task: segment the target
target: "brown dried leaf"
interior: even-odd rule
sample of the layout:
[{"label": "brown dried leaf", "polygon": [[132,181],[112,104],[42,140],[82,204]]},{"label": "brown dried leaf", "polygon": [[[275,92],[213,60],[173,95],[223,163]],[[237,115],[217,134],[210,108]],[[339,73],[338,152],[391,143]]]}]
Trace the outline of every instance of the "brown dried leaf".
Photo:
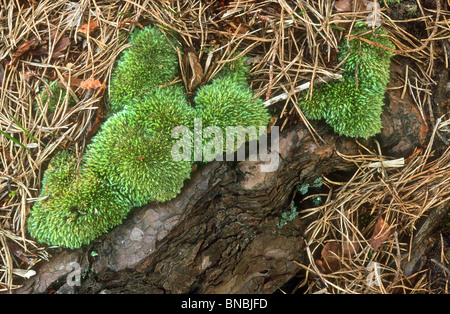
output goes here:
[{"label": "brown dried leaf", "polygon": [[358,12],[366,10],[367,3],[371,1],[361,0],[339,0],[335,2],[335,7],[337,11],[344,12],[354,11],[353,10],[354,4],[355,6],[355,12]]},{"label": "brown dried leaf", "polygon": [[88,23],[85,24],[80,27],[79,32],[81,32],[87,35],[87,34],[91,35],[94,31],[98,29],[98,23],[97,19],[93,19],[95,20],[92,20]]},{"label": "brown dried leaf", "polygon": [[236,19],[235,23],[232,21],[226,22],[232,27],[228,28],[227,27],[227,31],[231,33],[241,34],[242,35],[253,29],[248,25],[244,24],[237,20]]},{"label": "brown dried leaf", "polygon": [[45,41],[54,40],[54,38],[55,38],[59,35],[59,31],[57,30],[53,30],[50,35],[51,36],[46,36],[42,38],[44,42]]},{"label": "brown dried leaf", "polygon": [[28,264],[32,264],[35,262],[35,258],[29,256],[24,252],[23,248],[13,241],[8,241],[9,248],[10,248],[12,253],[22,261]]},{"label": "brown dried leaf", "polygon": [[377,251],[384,241],[386,241],[389,236],[391,233],[391,229],[389,225],[385,223],[383,218],[380,216],[377,221],[374,227],[374,229],[371,238],[369,239],[369,243],[372,247],[375,252]]},{"label": "brown dried leaf", "polygon": [[335,2],[335,7],[337,11],[343,12],[352,11],[353,5],[353,1],[351,0],[339,0]]},{"label": "brown dried leaf", "polygon": [[189,49],[188,49],[184,57],[184,62],[187,73],[188,82],[188,86],[187,86],[189,91],[195,90],[201,83],[204,77],[203,68],[200,63],[197,56],[196,52]]},{"label": "brown dried leaf", "polygon": [[324,265],[322,261],[323,260],[318,259],[317,258],[315,262],[316,264],[316,265],[319,270],[319,272],[323,273],[325,274],[329,272]]},{"label": "brown dried leaf", "polygon": [[[55,30],[49,36],[43,37],[41,42],[38,38],[34,38],[21,45],[17,50],[12,56],[12,63],[16,62],[20,57],[26,53],[33,56],[40,56],[44,55],[48,53],[48,46],[47,44],[49,40],[52,40],[58,36],[59,32]],[[65,36],[59,39],[54,48],[52,58],[56,58],[64,55],[64,52],[71,43],[70,39]]]},{"label": "brown dried leaf", "polygon": [[69,37],[63,36],[56,44],[53,51],[52,58],[56,58],[60,57],[64,55],[67,48],[71,45],[71,41]]},{"label": "brown dried leaf", "polygon": [[[70,77],[66,74],[63,74],[65,81],[70,84],[70,88],[75,89],[77,89],[81,84],[84,80],[82,78]],[[63,88],[65,88],[65,85],[60,82],[59,81],[58,85]],[[70,82],[69,81],[70,78]]]},{"label": "brown dried leaf", "polygon": [[24,78],[27,82],[32,78],[36,76],[36,72],[32,70],[28,69],[27,70],[24,75]]},{"label": "brown dried leaf", "polygon": [[342,266],[341,260],[345,259],[349,259],[356,254],[359,250],[359,246],[356,241],[348,241],[341,243],[334,240],[326,243],[321,252],[321,260],[316,261],[317,266],[325,273],[331,273],[339,270]]},{"label": "brown dried leaf", "polygon": [[347,241],[343,243],[342,244],[342,250],[343,254],[342,255],[347,258],[350,258],[358,253],[360,249],[360,247],[356,241]]},{"label": "brown dried leaf", "polygon": [[23,44],[19,46],[15,53],[12,55],[12,59],[11,64],[15,63],[20,57],[29,51],[37,47],[39,43],[39,40],[36,38],[34,38],[29,40]]},{"label": "brown dried leaf", "polygon": [[337,241],[331,241],[327,243],[326,243],[321,252],[321,266],[324,270],[325,273],[331,273],[340,269],[341,265],[340,258],[342,251],[341,252],[341,247]]},{"label": "brown dried leaf", "polygon": [[48,46],[46,45],[40,45],[35,49],[28,51],[28,54],[34,56],[41,56],[48,53]]}]

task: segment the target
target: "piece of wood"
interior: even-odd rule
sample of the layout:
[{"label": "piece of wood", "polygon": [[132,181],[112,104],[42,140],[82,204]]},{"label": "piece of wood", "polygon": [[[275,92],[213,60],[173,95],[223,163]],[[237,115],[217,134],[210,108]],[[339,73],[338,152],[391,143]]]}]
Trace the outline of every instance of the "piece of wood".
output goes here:
[{"label": "piece of wood", "polygon": [[[302,123],[280,134],[279,147],[281,162],[276,172],[260,172],[259,162],[213,162],[197,168],[177,198],[162,204],[153,203],[133,211],[125,222],[90,245],[74,251],[65,250],[37,266],[37,275],[26,283],[19,293],[44,293],[59,279],[62,283],[74,269],[67,266],[72,262],[79,263],[82,269],[88,268],[97,275],[94,287],[86,287],[84,282],[79,289],[89,292],[98,292],[104,289],[123,292],[208,293],[271,293],[300,270],[294,262],[304,260],[302,235],[306,221],[297,219],[280,229],[276,228],[282,212],[289,209],[293,191],[296,186],[313,180],[323,174],[339,168],[348,170],[352,165],[345,162],[335,154],[336,149],[345,154],[355,153],[357,146],[353,140],[342,141],[336,135],[326,135],[327,125],[319,127],[326,143],[320,146],[316,144]],[[91,259],[92,250],[98,255]]]},{"label": "piece of wood", "polygon": [[[341,159],[336,152],[348,155],[358,154],[359,147],[354,139],[339,137],[323,122],[313,122],[314,127],[325,142],[316,143],[304,124],[300,122],[281,131],[279,143],[280,164],[277,171],[264,173],[259,170],[260,162],[213,162],[197,167],[177,198],[162,204],[152,203],[132,211],[125,222],[89,245],[77,250],[64,250],[54,253],[48,262],[40,262],[35,268],[37,275],[23,282],[23,287],[16,293],[47,293],[52,289],[65,293],[75,292],[82,293],[117,292],[126,293],[272,293],[289,280],[300,270],[296,263],[307,263],[303,237],[309,220],[296,218],[281,228],[277,228],[282,213],[290,209],[294,189],[300,184],[311,183],[318,177],[337,171],[350,171],[354,165]],[[390,104],[383,115],[384,132],[378,137],[383,155],[407,158],[414,148],[425,142],[427,128],[410,98],[401,99],[399,90],[390,90],[387,98]],[[78,283],[75,264],[84,275]],[[374,147],[372,139],[362,143],[367,147]],[[401,66],[394,66],[393,73],[402,72]]]}]

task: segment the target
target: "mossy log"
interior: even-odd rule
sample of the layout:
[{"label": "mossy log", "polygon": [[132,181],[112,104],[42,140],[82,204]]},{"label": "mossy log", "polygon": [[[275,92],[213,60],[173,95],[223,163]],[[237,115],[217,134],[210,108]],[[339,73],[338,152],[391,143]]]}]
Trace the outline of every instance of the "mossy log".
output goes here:
[{"label": "mossy log", "polygon": [[[306,263],[303,236],[308,223],[307,219],[294,219],[281,228],[277,228],[282,213],[289,209],[295,187],[299,184],[312,183],[317,177],[338,171],[350,171],[354,165],[346,162],[338,156],[337,151],[347,155],[358,154],[358,145],[354,139],[339,137],[325,123],[317,122],[314,126],[325,142],[316,142],[302,122],[280,131],[279,152],[281,161],[277,171],[265,173],[259,171],[259,162],[213,162],[197,167],[179,195],[167,203],[152,203],[132,211],[124,223],[81,249],[53,251],[49,262],[41,261],[34,269],[38,272],[35,276],[23,282],[23,287],[15,293],[47,293],[52,289],[62,292],[93,293],[107,292],[118,293],[272,293],[295,275],[301,269],[295,262]],[[429,130],[407,94],[402,100],[400,91],[394,89],[388,92],[383,118],[384,132],[377,138],[385,155],[407,157],[415,148],[425,145]],[[79,287],[66,282],[74,271],[74,265],[80,265],[82,275]],[[404,64],[400,66],[392,64],[393,80],[404,73]],[[372,138],[362,143],[368,147],[375,147]],[[394,80],[389,86],[396,86]]]}]

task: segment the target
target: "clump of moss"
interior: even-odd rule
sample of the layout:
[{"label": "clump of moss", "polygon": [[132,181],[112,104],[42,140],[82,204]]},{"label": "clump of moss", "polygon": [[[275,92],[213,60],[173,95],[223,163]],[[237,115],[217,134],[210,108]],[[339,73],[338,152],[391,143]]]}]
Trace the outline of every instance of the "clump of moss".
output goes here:
[{"label": "clump of moss", "polygon": [[[255,127],[257,133],[246,132],[246,141],[256,140],[259,136],[258,131],[260,126],[267,126],[270,119],[269,113],[264,109],[262,100],[254,97],[247,79],[250,68],[245,62],[247,58],[241,57],[231,62],[227,63],[219,74],[214,78],[210,84],[200,87],[197,92],[194,101],[198,115],[202,122],[203,128],[213,126],[219,128],[223,135],[223,141],[222,146],[224,151],[230,153],[238,148],[235,144],[232,148],[224,135],[230,136],[227,131],[227,126],[240,126],[245,133],[247,127]],[[238,143],[237,138],[240,134],[235,133],[232,139],[234,143]],[[203,144],[207,143],[210,139],[204,139]],[[217,155],[222,152],[216,152]]]},{"label": "clump of moss", "polygon": [[[267,111],[262,110],[263,106],[261,99],[253,99],[253,95],[248,86],[237,84],[231,75],[226,77],[214,79],[211,84],[200,88],[194,100],[195,104],[203,123],[203,127],[214,126],[219,127],[225,136],[227,126],[240,126],[244,129],[248,127],[256,127],[257,131],[259,126],[267,126],[270,117]],[[248,133],[247,140],[256,140],[258,137],[258,133],[252,134]],[[226,137],[224,136],[224,140],[223,147],[229,149],[226,144]]]},{"label": "clump of moss", "polygon": [[148,27],[141,31],[134,32],[129,40],[133,48],[125,50],[112,74],[109,104],[109,109],[112,114],[122,110],[127,104],[133,101],[133,98],[158,87],[171,82],[179,74],[178,59],[178,55],[173,46],[177,45],[175,40],[168,42],[169,39],[156,27]]},{"label": "clump of moss", "polygon": [[314,87],[313,94],[307,100],[305,92],[301,97],[299,104],[306,116],[312,119],[324,119],[340,135],[367,138],[380,132],[382,127],[381,118],[385,90],[390,76],[390,59],[393,55],[392,51],[376,46],[376,44],[393,49],[395,48],[384,30],[380,28],[374,31],[364,26],[357,26],[352,33],[353,36],[362,38],[375,44],[374,46],[357,38],[348,41],[344,40],[339,49],[338,62],[344,61],[342,66],[344,72],[342,81],[333,81],[327,84],[320,84]]},{"label": "clump of moss", "polygon": [[27,220],[29,234],[40,242],[72,248],[86,244],[120,223],[131,209],[153,201],[164,202],[174,198],[180,192],[185,180],[189,178],[193,162],[189,160],[175,161],[171,154],[175,139],[171,137],[173,129],[182,126],[192,128],[195,119],[201,117],[205,122],[204,126],[216,125],[225,130],[226,126],[240,125],[267,125],[269,117],[260,100],[255,100],[245,79],[248,69],[242,61],[236,61],[236,67],[227,67],[210,85],[201,87],[195,100],[196,107],[190,106],[183,86],[167,84],[175,79],[178,63],[177,54],[173,47],[174,41],[168,41],[157,27],[149,27],[132,35],[132,47],[123,54],[114,72],[111,85],[109,104],[111,109],[110,116],[89,144],[78,168],[75,156],[66,151],[56,154],[44,175],[41,196],[49,196],[35,204]]},{"label": "clump of moss", "polygon": [[164,202],[173,198],[180,192],[185,179],[189,179],[192,165],[192,161],[174,161],[171,154],[171,149],[174,142],[170,135],[173,128],[180,125],[187,125],[191,123],[194,109],[187,104],[186,100],[172,96],[177,93],[171,88],[152,93],[152,97],[147,96],[140,99],[140,105],[133,108],[128,108],[118,113],[105,122],[102,128],[90,145],[86,157],[86,164],[101,176],[106,178],[133,202],[134,206],[141,206],[152,201]]},{"label": "clump of moss", "polygon": [[58,153],[53,157],[44,175],[40,197],[46,197],[45,199],[36,203],[27,219],[27,225],[28,231],[37,241],[69,248],[76,248],[91,241],[102,234],[108,231],[113,227],[120,224],[132,207],[131,202],[115,188],[110,185],[103,179],[90,172],[89,168],[82,167],[79,173],[76,169],[77,158],[66,150]]}]

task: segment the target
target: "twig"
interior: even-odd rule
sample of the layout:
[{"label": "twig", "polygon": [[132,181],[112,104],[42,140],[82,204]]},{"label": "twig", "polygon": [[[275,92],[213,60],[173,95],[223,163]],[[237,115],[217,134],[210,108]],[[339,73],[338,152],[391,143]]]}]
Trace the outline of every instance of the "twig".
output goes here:
[{"label": "twig", "polygon": [[[284,93],[267,100],[263,103],[264,107],[268,107],[280,101],[285,100],[288,98],[291,93]],[[314,84],[322,82],[328,82],[334,79],[342,79],[342,75],[338,74],[330,74],[329,76],[319,79],[314,80]],[[310,88],[311,83],[307,81],[307,83],[302,84],[294,88],[293,93],[296,93]]]},{"label": "twig", "polygon": [[278,49],[279,37],[278,31],[275,26],[272,20],[269,18],[265,16],[258,14],[256,15],[262,20],[268,22],[271,26],[274,32],[275,36],[275,42],[273,46],[272,54],[270,63],[269,68],[269,78],[268,87],[266,93],[266,100],[269,100],[271,93],[273,82],[273,67]]},{"label": "twig", "polygon": [[395,284],[400,276],[400,271],[401,271],[400,267],[401,263],[401,256],[399,243],[398,238],[398,234],[396,230],[394,233],[394,239],[396,247],[397,255],[396,253],[396,258],[397,266],[394,279],[392,280],[390,285],[387,290],[389,291]]},{"label": "twig", "polygon": [[445,266],[441,263],[434,259],[431,259],[431,261],[437,265],[444,271],[449,275],[450,275],[450,270]]}]

